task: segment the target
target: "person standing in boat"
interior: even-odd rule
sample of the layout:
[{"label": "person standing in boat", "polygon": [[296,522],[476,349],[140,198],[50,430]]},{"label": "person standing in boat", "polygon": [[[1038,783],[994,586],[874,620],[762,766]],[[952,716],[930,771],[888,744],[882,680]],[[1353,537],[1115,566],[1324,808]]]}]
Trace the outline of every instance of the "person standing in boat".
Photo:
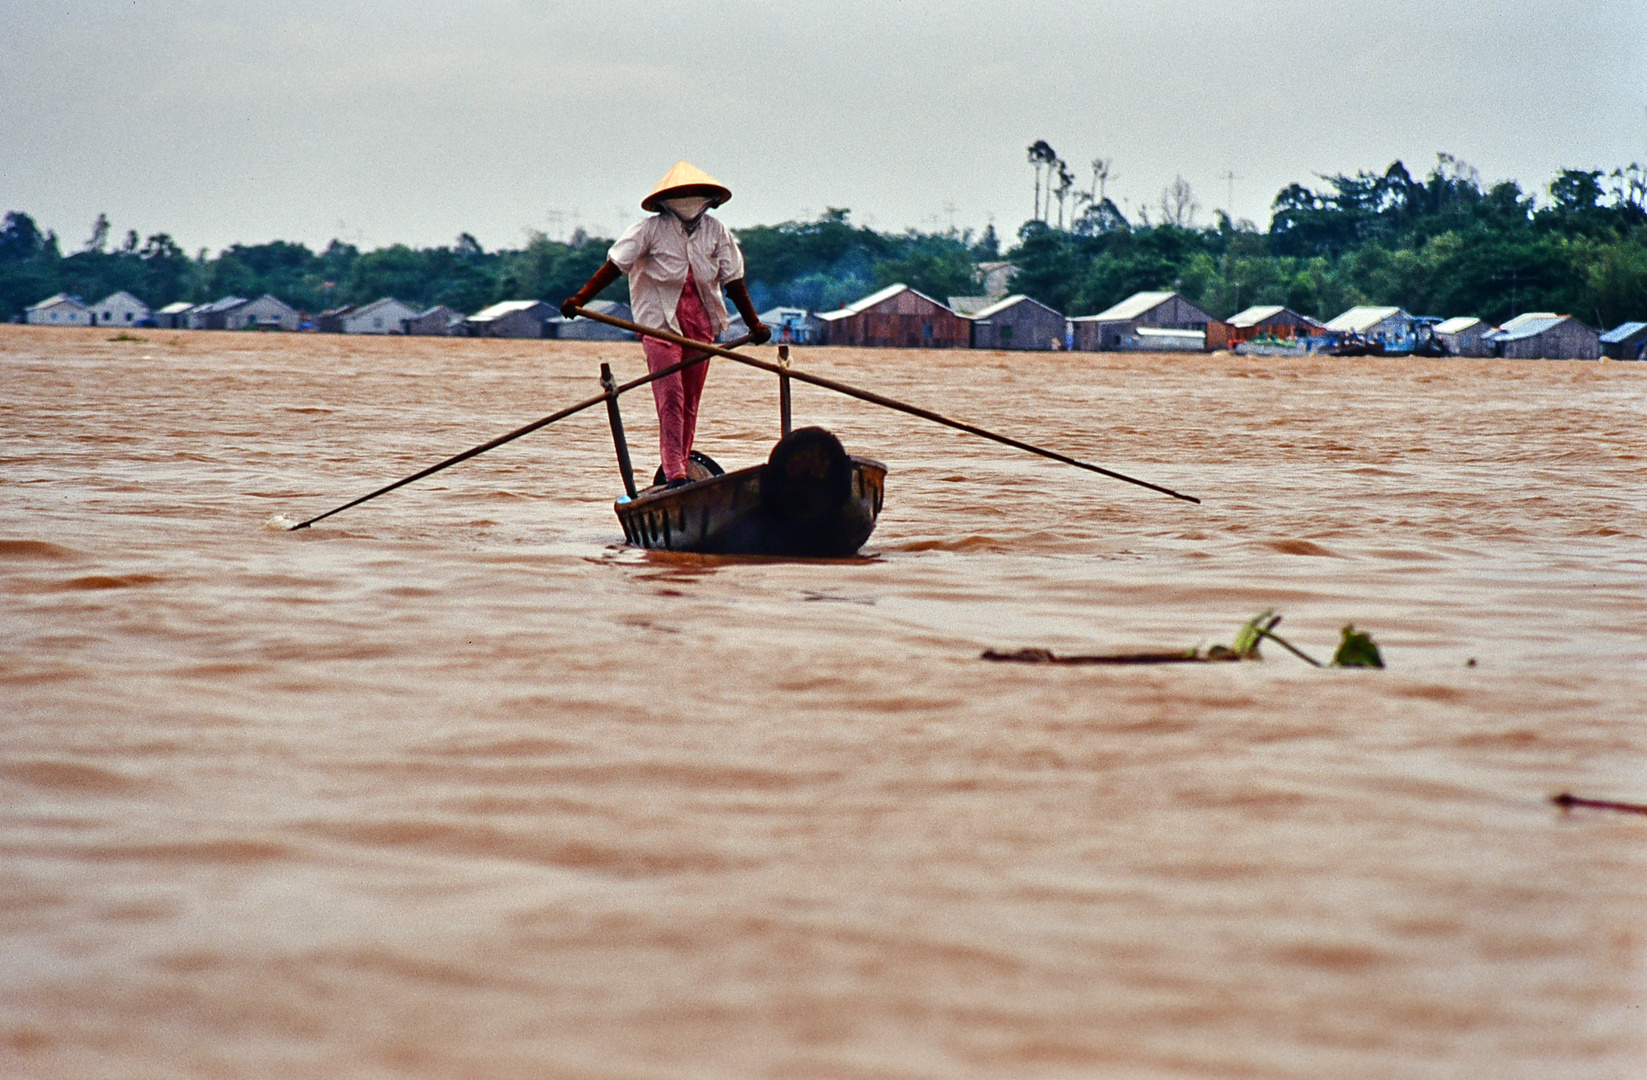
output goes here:
[{"label": "person standing in boat", "polygon": [[[628,275],[633,318],[643,325],[666,328],[694,340],[712,343],[729,325],[722,292],[734,302],[756,345],[770,340],[770,331],[758,318],[745,285],[743,253],[731,231],[708,211],[731,198],[730,190],[694,165],[678,162],[641,202],[642,209],[654,215],[630,227],[611,247],[606,261],[577,294],[562,303],[561,314],[571,318],[621,275]],[[708,370],[708,360],[651,383],[660,425],[660,453],[663,472],[671,488],[688,483],[688,462],[694,439],[698,407]],[[649,369],[654,372],[687,358],[681,345],[644,336],[642,342]]]}]

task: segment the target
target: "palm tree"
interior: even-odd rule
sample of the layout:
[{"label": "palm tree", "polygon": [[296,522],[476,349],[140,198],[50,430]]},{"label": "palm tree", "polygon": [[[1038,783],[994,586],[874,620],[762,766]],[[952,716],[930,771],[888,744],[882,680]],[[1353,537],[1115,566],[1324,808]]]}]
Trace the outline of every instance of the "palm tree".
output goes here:
[{"label": "palm tree", "polygon": [[1050,166],[1059,159],[1052,147],[1044,140],[1037,140],[1027,148],[1028,159],[1035,171],[1035,200],[1034,217],[1038,220],[1044,220],[1045,215],[1041,197],[1041,171],[1044,166],[1049,168],[1048,186],[1050,203]]},{"label": "palm tree", "polygon": [[1066,201],[1076,178],[1063,160],[1059,159],[1052,164],[1057,176],[1058,184],[1056,188],[1056,194],[1059,205],[1058,229],[1062,230],[1064,225]]}]

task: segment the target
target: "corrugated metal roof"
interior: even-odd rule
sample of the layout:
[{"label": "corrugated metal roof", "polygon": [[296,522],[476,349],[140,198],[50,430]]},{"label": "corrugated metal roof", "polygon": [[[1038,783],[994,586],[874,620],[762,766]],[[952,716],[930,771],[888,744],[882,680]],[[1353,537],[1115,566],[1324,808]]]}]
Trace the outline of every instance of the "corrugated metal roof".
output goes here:
[{"label": "corrugated metal roof", "polygon": [[415,310],[391,297],[384,297],[360,307],[351,313],[351,317],[361,316],[390,304],[395,304],[409,311]]},{"label": "corrugated metal roof", "polygon": [[1406,315],[1400,307],[1392,307],[1357,306],[1346,311],[1326,324],[1325,329],[1333,331],[1359,333],[1364,332],[1389,318]]},{"label": "corrugated metal roof", "polygon": [[1483,324],[1481,319],[1473,317],[1455,317],[1441,322],[1434,327],[1434,332],[1440,334],[1454,334],[1463,332],[1475,326]]},{"label": "corrugated metal roof", "polygon": [[906,290],[948,311],[947,305],[902,283],[895,283],[844,306],[837,311],[821,314],[818,317],[827,321],[835,321],[848,316],[857,314],[880,304]]},{"label": "corrugated metal roof", "polygon": [[167,305],[159,310],[158,314],[179,314],[188,310],[196,306],[186,301],[178,301]]},{"label": "corrugated metal roof", "polygon": [[1126,321],[1137,318],[1176,296],[1175,292],[1140,292],[1096,315],[1083,317],[1086,321]]},{"label": "corrugated metal roof", "polygon": [[1529,312],[1517,316],[1501,325],[1498,329],[1502,331],[1512,331],[1517,330],[1534,321],[1558,320],[1564,316],[1551,312]]},{"label": "corrugated metal roof", "polygon": [[1023,294],[1015,294],[1004,298],[989,306],[973,313],[972,317],[976,319],[985,319],[1007,309],[1026,302],[1037,306],[1056,316],[1058,312],[1046,305]]},{"label": "corrugated metal roof", "polygon": [[66,302],[82,308],[89,307],[84,302],[73,296],[60,292],[30,306],[29,310],[40,310]]},{"label": "corrugated metal roof", "polygon": [[1537,336],[1549,330],[1570,318],[1570,316],[1544,312],[1546,313],[1526,313],[1516,317],[1486,336],[1495,341],[1505,341],[1520,340]]},{"label": "corrugated metal roof", "polygon": [[287,311],[291,311],[295,313],[296,309],[282,300],[271,294],[266,293],[255,300],[246,302],[249,304],[261,304],[267,301],[278,307]]},{"label": "corrugated metal roof", "polygon": [[470,322],[490,321],[505,315],[529,309],[543,302],[532,300],[517,300],[496,303],[469,317]]},{"label": "corrugated metal roof", "polygon": [[1627,322],[1600,336],[1600,342],[1607,344],[1620,343],[1639,332],[1647,328],[1647,322]]},{"label": "corrugated metal roof", "polygon": [[886,287],[856,301],[843,306],[843,310],[855,314],[877,305],[909,288],[900,282]]},{"label": "corrugated metal roof", "polygon": [[1274,317],[1287,309],[1281,305],[1265,305],[1261,306],[1253,306],[1231,317],[1228,321],[1229,325],[1242,328],[1250,328]]}]

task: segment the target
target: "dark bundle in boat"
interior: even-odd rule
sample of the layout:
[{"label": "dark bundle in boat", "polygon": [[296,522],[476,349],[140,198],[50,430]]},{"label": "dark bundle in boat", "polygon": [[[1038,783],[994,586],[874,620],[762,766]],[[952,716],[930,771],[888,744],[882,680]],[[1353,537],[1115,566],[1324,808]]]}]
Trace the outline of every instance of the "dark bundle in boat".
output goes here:
[{"label": "dark bundle in boat", "polygon": [[714,554],[841,558],[855,554],[872,532],[882,505],[886,467],[878,461],[848,455],[837,438],[825,429],[811,427],[794,431],[775,444],[766,464],[725,473],[707,456],[694,452],[687,485],[671,488],[659,483],[617,501],[614,507],[630,544],[648,548]]}]

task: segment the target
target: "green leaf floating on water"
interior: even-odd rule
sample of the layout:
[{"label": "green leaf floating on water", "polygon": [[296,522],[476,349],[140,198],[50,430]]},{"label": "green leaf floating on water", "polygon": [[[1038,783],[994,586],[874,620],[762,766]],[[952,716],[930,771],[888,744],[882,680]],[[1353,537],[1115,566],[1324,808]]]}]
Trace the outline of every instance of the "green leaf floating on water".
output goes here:
[{"label": "green leaf floating on water", "polygon": [[1343,626],[1341,641],[1332,660],[1332,665],[1339,667],[1357,667],[1384,668],[1379,648],[1368,633],[1356,631],[1351,623]]},{"label": "green leaf floating on water", "polygon": [[1242,660],[1260,659],[1259,646],[1263,638],[1270,633],[1281,620],[1281,616],[1275,613],[1273,609],[1265,609],[1247,622],[1237,634],[1229,650]]}]

